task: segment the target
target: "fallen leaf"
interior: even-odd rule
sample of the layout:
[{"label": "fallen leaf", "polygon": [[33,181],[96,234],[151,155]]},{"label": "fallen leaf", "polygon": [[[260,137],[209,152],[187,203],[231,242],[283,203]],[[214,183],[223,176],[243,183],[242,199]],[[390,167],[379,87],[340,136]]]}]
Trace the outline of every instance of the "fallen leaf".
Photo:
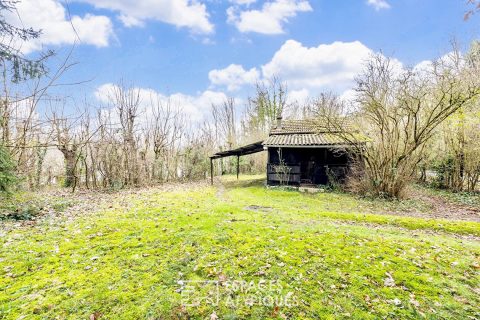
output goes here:
[{"label": "fallen leaf", "polygon": [[395,287],[395,285],[396,285],[394,280],[391,274],[387,272],[387,274],[386,272],[387,278],[384,279],[384,286],[389,287]]},{"label": "fallen leaf", "polygon": [[392,303],[396,306],[400,306],[402,303],[400,299],[396,298],[392,300]]}]

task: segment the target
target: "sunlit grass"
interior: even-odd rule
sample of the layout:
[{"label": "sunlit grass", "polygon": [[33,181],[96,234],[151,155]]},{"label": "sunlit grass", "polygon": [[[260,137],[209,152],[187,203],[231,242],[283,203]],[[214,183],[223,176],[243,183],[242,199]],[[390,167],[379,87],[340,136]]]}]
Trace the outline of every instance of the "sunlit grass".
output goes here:
[{"label": "sunlit grass", "polygon": [[[439,318],[462,319],[479,316],[480,294],[480,244],[476,241],[458,239],[457,234],[480,234],[479,223],[424,219],[372,214],[386,205],[339,193],[302,194],[295,191],[268,189],[262,186],[261,177],[242,177],[240,183],[230,176],[226,182],[226,188],[185,186],[171,191],[150,191],[133,195],[112,204],[110,209],[68,220],[60,218],[49,219],[32,226],[9,229],[1,233],[0,264],[0,318],[17,319],[23,316],[29,319],[88,319],[92,314],[107,319],[163,319],[178,318],[209,319],[214,311],[220,319],[271,318],[309,319],[328,318]],[[294,302],[289,306],[276,307],[258,303],[251,305],[244,303],[247,293],[235,292],[240,303],[234,307],[227,304],[227,284],[236,280],[256,283],[274,281],[282,286],[279,295],[291,297]],[[220,300],[218,306],[204,301],[197,306],[183,306],[187,280],[220,281]],[[196,287],[195,295],[207,297],[211,286]],[[254,292],[261,297],[269,293]]]}]

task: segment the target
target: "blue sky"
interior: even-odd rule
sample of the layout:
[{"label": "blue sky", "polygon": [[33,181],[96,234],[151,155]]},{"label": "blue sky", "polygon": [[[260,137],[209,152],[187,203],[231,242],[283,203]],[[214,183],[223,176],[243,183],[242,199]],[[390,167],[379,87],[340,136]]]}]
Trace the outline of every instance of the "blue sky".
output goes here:
[{"label": "blue sky", "polygon": [[463,16],[468,7],[465,0],[348,0],[343,1],[323,0],[212,0],[197,1],[177,0],[54,0],[23,0],[18,8],[24,24],[43,29],[44,35],[40,42],[25,45],[25,52],[34,54],[41,48],[53,47],[61,54],[69,49],[76,38],[67,20],[71,19],[81,41],[76,47],[73,60],[79,63],[63,78],[65,82],[92,79],[74,91],[76,96],[84,95],[91,99],[102,99],[98,92],[121,79],[138,87],[153,91],[165,97],[172,96],[190,101],[190,109],[207,108],[210,101],[217,102],[225,96],[243,98],[252,93],[254,82],[275,74],[287,82],[293,98],[302,99],[305,95],[313,96],[324,90],[331,90],[343,95],[353,84],[353,77],[361,68],[362,62],[369,53],[381,51],[407,66],[413,66],[422,61],[436,58],[448,52],[450,39],[456,38],[464,47],[479,36],[480,27],[478,14],[465,22]]}]

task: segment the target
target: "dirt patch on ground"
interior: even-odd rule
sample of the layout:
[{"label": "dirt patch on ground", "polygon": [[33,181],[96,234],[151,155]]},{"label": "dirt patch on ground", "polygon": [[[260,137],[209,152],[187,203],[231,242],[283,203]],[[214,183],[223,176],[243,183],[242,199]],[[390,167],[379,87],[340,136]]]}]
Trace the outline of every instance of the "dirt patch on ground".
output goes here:
[{"label": "dirt patch on ground", "polygon": [[461,221],[465,221],[480,222],[480,214],[478,211],[461,208],[457,207],[457,205],[438,205],[430,212],[414,211],[374,211],[370,213],[377,214],[392,215],[410,217],[418,218],[437,219],[446,219],[454,221],[456,220]]},{"label": "dirt patch on ground", "polygon": [[[367,227],[372,230],[400,230],[406,234],[410,234],[414,237],[418,237],[428,235],[441,236],[445,236],[452,237],[456,239],[472,241],[480,241],[480,236],[473,235],[467,234],[460,234],[448,232],[440,230],[422,229],[410,229],[400,226],[396,225],[394,226],[386,224],[380,224],[360,221],[342,220],[338,219],[334,219],[334,225],[345,226],[360,226]],[[314,226],[322,224],[324,220],[309,219],[311,220],[298,221],[300,220],[290,220],[287,222],[293,225],[297,225]]]},{"label": "dirt patch on ground", "polygon": [[245,210],[257,212],[269,212],[273,210],[273,209],[274,208],[270,207],[255,205],[249,205],[244,208]]},{"label": "dirt patch on ground", "polygon": [[426,204],[431,208],[428,212],[418,210],[406,211],[398,211],[386,212],[386,214],[408,216],[426,218],[433,218],[455,220],[480,222],[480,208],[473,207],[457,203],[450,202],[440,196],[432,195],[420,190],[416,190],[415,194],[411,194],[413,199],[421,201]]},{"label": "dirt patch on ground", "polygon": [[473,221],[480,222],[480,208],[471,207],[466,205],[458,204],[449,202],[442,198],[443,197],[421,194],[418,196],[424,201],[430,204],[433,208],[433,214],[438,217],[451,219],[462,220],[468,220]]},{"label": "dirt patch on ground", "polygon": [[215,185],[217,188],[216,195],[217,199],[221,200],[225,200],[226,196],[226,188],[224,184],[223,184],[221,180],[216,178],[215,181],[216,182]]}]

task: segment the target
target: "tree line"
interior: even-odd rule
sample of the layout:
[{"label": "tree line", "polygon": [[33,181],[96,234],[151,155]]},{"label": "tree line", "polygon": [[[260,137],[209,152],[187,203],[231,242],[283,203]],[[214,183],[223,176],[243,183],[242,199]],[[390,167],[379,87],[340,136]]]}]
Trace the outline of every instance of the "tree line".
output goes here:
[{"label": "tree line", "polygon": [[349,184],[350,189],[361,194],[400,198],[410,184],[415,181],[425,182],[429,181],[437,187],[446,188],[456,191],[475,191],[480,173],[480,154],[478,134],[480,126],[480,77],[479,42],[474,42],[467,53],[463,55],[455,46],[451,52],[435,61],[412,68],[400,68],[395,61],[380,54],[374,55],[366,62],[364,70],[356,79],[356,98],[353,104],[347,105],[334,96],[320,101],[319,108],[315,110],[317,118],[335,128],[340,128],[347,119],[355,129],[339,134],[346,140],[352,143],[363,139],[364,143],[353,144],[352,160],[353,168],[350,174]]},{"label": "tree line", "polygon": [[[317,119],[323,125],[341,128],[348,122],[354,130],[332,130],[353,144],[348,151],[353,165],[345,188],[358,193],[400,198],[413,181],[430,182],[436,186],[457,191],[475,191],[480,177],[480,106],[478,98],[480,91],[480,42],[473,42],[468,51],[463,54],[455,45],[450,53],[434,61],[408,69],[381,54],[372,55],[356,79],[354,100],[346,101],[332,93],[324,93],[303,103],[288,103],[287,84],[275,78],[257,83],[254,94],[242,110],[232,98],[211,106],[210,116],[201,123],[192,122],[175,101],[166,100],[154,94],[147,97],[136,87],[121,80],[108,91],[107,106],[95,107],[83,102],[73,111],[66,99],[50,96],[50,89],[58,86],[63,74],[76,65],[70,62],[70,53],[53,68],[46,68],[46,63],[55,53],[51,51],[42,52],[35,58],[26,58],[14,44],[41,36],[39,31],[15,27],[0,17],[0,33],[5,39],[0,48],[0,65],[2,69],[2,90],[0,100],[0,191],[15,188],[37,189],[52,182],[53,178],[45,166],[46,154],[56,149],[63,155],[64,167],[60,179],[63,186],[73,188],[114,189],[183,180],[204,179],[209,169],[209,157],[212,153],[263,140],[275,123],[277,116]],[[265,154],[257,154],[242,159],[241,167],[244,172],[263,172],[265,168]],[[232,172],[237,165],[227,158],[219,160],[215,170],[219,174]],[[0,11],[14,10],[15,1],[0,1]]]}]

